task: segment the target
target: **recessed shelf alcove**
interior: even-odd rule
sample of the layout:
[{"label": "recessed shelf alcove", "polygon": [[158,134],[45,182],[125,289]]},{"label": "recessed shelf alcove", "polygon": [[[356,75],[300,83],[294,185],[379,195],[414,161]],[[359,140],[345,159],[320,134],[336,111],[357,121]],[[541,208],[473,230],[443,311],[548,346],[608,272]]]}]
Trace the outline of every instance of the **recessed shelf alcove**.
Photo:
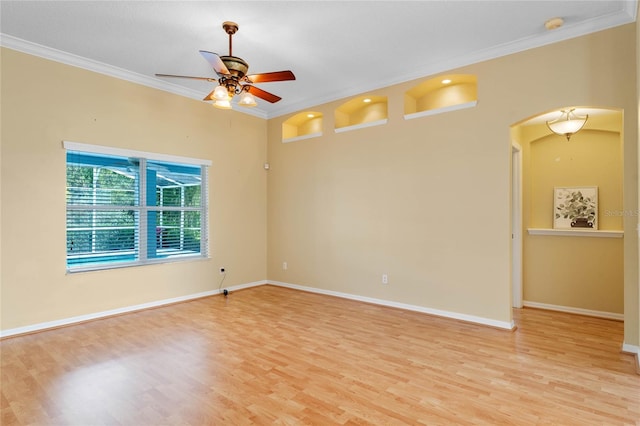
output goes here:
[{"label": "recessed shelf alcove", "polygon": [[404,119],[410,119],[467,108],[474,107],[477,103],[477,78],[475,75],[463,74],[452,74],[450,75],[443,75],[436,78],[429,79],[405,92],[404,103]]},{"label": "recessed shelf alcove", "polygon": [[374,126],[386,124],[388,116],[387,98],[383,96],[360,96],[344,103],[335,110],[335,133],[359,129]]},{"label": "recessed shelf alcove", "polygon": [[305,111],[297,114],[284,121],[282,125],[282,142],[287,143],[322,136],[323,118],[322,113],[315,111]]}]

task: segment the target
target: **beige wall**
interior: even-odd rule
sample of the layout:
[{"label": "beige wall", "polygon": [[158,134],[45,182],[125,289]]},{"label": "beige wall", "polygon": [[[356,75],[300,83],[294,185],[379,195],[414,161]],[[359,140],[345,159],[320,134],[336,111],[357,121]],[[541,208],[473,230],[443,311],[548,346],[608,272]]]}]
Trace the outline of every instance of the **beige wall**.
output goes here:
[{"label": "beige wall", "polygon": [[[282,145],[280,131],[285,116],[269,120],[269,160],[272,166],[268,181],[268,278],[274,280],[504,321],[511,320],[510,257],[510,125],[562,105],[596,105],[624,109],[624,209],[637,210],[637,98],[632,88],[635,83],[635,23],[452,71],[478,76],[478,105],[474,108],[412,120],[403,120],[404,92],[420,83],[415,81],[381,89],[374,94],[388,97],[389,120],[387,125],[338,134],[331,132],[333,112],[344,100],[313,107],[325,115],[324,137]],[[637,239],[628,237],[624,243],[625,291],[637,289]],[[637,218],[631,218],[623,224],[626,235],[634,235]],[[638,327],[637,307],[628,327]],[[381,284],[381,274],[389,273],[389,285]],[[637,340],[637,334],[624,336],[630,344]],[[287,271],[281,268],[283,260],[289,263]]]},{"label": "beige wall", "polygon": [[[2,326],[4,330],[218,289],[220,277],[217,267],[224,266],[227,270],[225,285],[242,284],[266,279],[266,173],[262,166],[266,158],[266,121],[235,112],[216,110],[208,104],[2,48],[1,208],[2,250],[1,290]],[[210,170],[210,213],[211,259],[65,275],[65,153],[62,140],[213,160]]]}]

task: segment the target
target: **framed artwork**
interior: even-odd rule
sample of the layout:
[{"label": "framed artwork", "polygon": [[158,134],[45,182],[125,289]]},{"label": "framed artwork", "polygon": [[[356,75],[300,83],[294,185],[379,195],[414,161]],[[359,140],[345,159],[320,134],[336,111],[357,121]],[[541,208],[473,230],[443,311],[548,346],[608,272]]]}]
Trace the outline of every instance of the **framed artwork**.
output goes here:
[{"label": "framed artwork", "polygon": [[598,209],[598,187],[593,186],[591,187],[554,187],[554,218],[553,225],[554,229],[597,229]]}]

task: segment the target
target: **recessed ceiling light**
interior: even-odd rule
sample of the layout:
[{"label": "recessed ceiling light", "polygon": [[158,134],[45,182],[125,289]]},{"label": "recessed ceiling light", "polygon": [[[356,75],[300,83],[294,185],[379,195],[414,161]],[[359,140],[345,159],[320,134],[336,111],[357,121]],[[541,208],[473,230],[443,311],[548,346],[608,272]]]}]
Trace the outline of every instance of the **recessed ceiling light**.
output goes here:
[{"label": "recessed ceiling light", "polygon": [[447,84],[451,83],[452,80],[450,79],[444,79],[440,82],[442,82],[442,84]]},{"label": "recessed ceiling light", "polygon": [[308,114],[307,115],[308,118],[313,118],[314,116],[314,114],[310,113]]},{"label": "recessed ceiling light", "polygon": [[546,21],[544,25],[547,30],[552,30],[556,29],[560,27],[564,24],[564,20],[563,19],[559,17],[555,17],[550,19]]},{"label": "recessed ceiling light", "polygon": [[363,102],[366,103],[370,103],[371,101],[371,99],[370,98],[367,98],[363,99]]}]

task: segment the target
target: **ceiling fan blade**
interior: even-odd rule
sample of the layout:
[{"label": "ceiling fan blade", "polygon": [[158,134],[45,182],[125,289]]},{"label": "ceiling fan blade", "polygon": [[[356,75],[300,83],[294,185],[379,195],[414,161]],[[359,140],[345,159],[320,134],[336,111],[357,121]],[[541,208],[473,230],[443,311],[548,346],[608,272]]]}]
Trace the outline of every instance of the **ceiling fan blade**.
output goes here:
[{"label": "ceiling fan blade", "polygon": [[282,99],[281,97],[265,91],[254,86],[252,86],[248,85],[249,89],[249,93],[271,103],[273,103],[277,102]]},{"label": "ceiling fan blade", "polygon": [[265,73],[249,75],[248,74],[247,79],[254,83],[271,82],[282,81],[295,80],[295,76],[291,70],[287,70],[285,71],[281,71]]},{"label": "ceiling fan blade", "polygon": [[215,53],[201,50],[199,52],[204,58],[210,64],[217,74],[225,75],[229,75],[230,73],[226,66],[219,56]]},{"label": "ceiling fan blade", "polygon": [[215,100],[213,96],[215,90],[215,88],[213,92],[212,90],[204,99],[203,97],[203,101],[213,101]]},{"label": "ceiling fan blade", "polygon": [[217,79],[208,77],[204,77],[186,76],[180,75],[160,74],[154,74],[158,77],[164,77],[181,78],[194,79],[199,80],[203,80],[211,82],[217,82]]}]

